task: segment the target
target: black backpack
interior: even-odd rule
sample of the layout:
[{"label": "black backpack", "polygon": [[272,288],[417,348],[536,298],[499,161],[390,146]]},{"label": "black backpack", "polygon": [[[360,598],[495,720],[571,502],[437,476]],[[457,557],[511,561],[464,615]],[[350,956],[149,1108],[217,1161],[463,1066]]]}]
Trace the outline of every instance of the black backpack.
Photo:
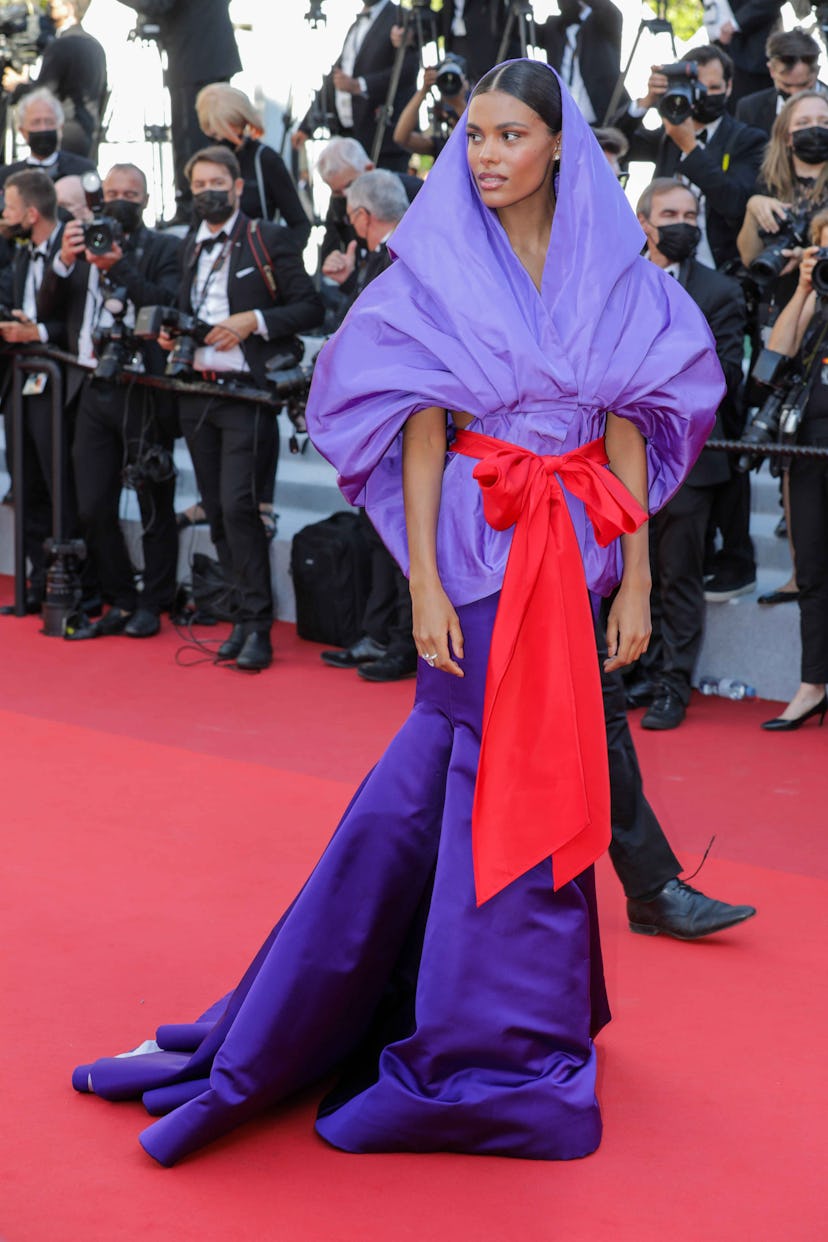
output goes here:
[{"label": "black backpack", "polygon": [[301,638],[339,648],[349,647],[361,637],[363,617],[370,587],[370,554],[362,532],[362,518],[355,512],[342,511],[302,529],[294,536],[291,553],[291,566],[296,602],[297,632]]}]

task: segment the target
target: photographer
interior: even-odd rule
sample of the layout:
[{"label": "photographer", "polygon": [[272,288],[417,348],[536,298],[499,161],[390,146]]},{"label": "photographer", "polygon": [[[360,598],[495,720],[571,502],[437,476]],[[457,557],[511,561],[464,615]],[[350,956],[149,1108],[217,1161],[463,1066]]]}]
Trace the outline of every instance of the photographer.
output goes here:
[{"label": "photographer", "polygon": [[726,48],[734,63],[734,101],[768,87],[768,71],[764,55],[767,40],[773,30],[780,25],[780,12],[784,0],[732,0],[730,6],[734,20],[726,22],[722,25],[717,42]]},{"label": "photographer", "polygon": [[62,148],[64,113],[61,104],[46,88],[38,88],[22,98],[16,108],[16,120],[19,133],[30,149],[27,158],[0,167],[0,187],[13,174],[27,168],[36,168],[46,173],[54,182],[67,175],[94,171],[95,165],[91,160]]},{"label": "photographer", "polygon": [[[174,477],[171,454],[174,435],[169,405],[148,390],[116,383],[114,378],[138,352],[145,371],[160,375],[165,359],[157,346],[142,347],[130,334],[136,309],[144,304],[169,301],[177,287],[179,240],[145,228],[142,218],[148,199],[145,175],[136,165],[114,165],[102,185],[103,211],[87,225],[73,220],[64,227],[60,252],[43,278],[39,301],[41,317],[64,320],[70,350],[79,360],[67,379],[66,407],[77,410],[73,455],[81,529],[100,576],[104,597],[112,606],[97,623],[82,619],[65,637],[78,640],[124,633],[133,638],[148,638],[159,632],[161,611],[171,607],[175,595],[178,539],[173,507]],[[137,593],[134,572],[119,521],[119,498],[125,480],[136,488],[142,517],[143,591]]]},{"label": "photographer", "polygon": [[[700,196],[699,226],[703,235],[695,258],[710,267],[720,267],[738,257],[737,238],[749,197],[753,190],[766,143],[766,135],[732,118],[725,109],[731,92],[733,65],[728,55],[713,45],[689,50],[678,63],[682,67],[689,62],[697,64],[697,78],[662,73],[663,66],[653,66],[646,95],[635,102],[612,122],[630,138],[630,159],[655,162],[654,177],[678,176],[696,188]],[[663,117],[662,128],[648,131],[639,123],[650,107],[665,108],[665,95],[671,101],[687,92],[687,117],[676,124]]]},{"label": "photographer", "polygon": [[559,14],[548,18],[544,25],[541,40],[546,52],[548,61],[562,76],[586,120],[591,124],[602,124],[621,71],[622,13],[612,0],[559,0]]},{"label": "photographer", "polygon": [[[292,241],[279,226],[250,221],[238,207],[244,185],[235,156],[224,147],[209,147],[194,154],[187,167],[195,215],[201,222],[186,238],[177,298],[178,309],[202,322],[205,329],[189,342],[198,344],[193,361],[196,373],[222,386],[223,395],[212,398],[182,396],[178,406],[212,536],[226,579],[232,588],[235,620],[231,634],[219,650],[219,659],[235,660],[240,669],[266,669],[273,659],[270,635],[273,613],[268,540],[259,515],[260,463],[277,460],[278,430],[275,412],[234,398],[234,387],[266,389],[268,364],[280,354],[286,362],[299,360],[302,348],[295,335],[319,325],[324,309]],[[166,349],[175,343],[167,333],[158,339]]]},{"label": "photographer", "polygon": [[[704,449],[680,490],[649,522],[653,588],[651,603],[653,632],[649,647],[639,661],[636,680],[627,689],[635,705],[652,701],[642,720],[642,727],[653,730],[673,729],[682,723],[691,697],[691,680],[703,637],[705,611],[704,588],[705,534],[716,490],[731,477],[725,454]],[[710,436],[721,439],[725,428],[739,422],[743,347],[746,319],[744,299],[738,282],[697,262],[693,255],[699,239],[697,199],[690,189],[671,179],[654,180],[643,192],[637,206],[638,218],[646,236],[648,260],[674,276],[702,310],[715,340],[717,356],[728,386]]]},{"label": "photographer", "polygon": [[[36,170],[23,170],[6,180],[0,234],[17,242],[12,263],[0,273],[0,299],[6,308],[0,327],[0,337],[7,346],[18,347],[34,344],[65,346],[65,329],[60,321],[39,322],[37,298],[43,274],[60,248],[61,226],[57,219],[57,200],[54,184],[48,176]],[[45,373],[28,376],[23,391],[24,546],[30,569],[25,601],[26,612],[39,613],[44,598],[48,565],[44,545],[52,529],[53,470],[51,393],[48,378]],[[70,421],[64,419],[64,462],[62,530],[67,537],[75,534],[76,518],[70,463]],[[6,458],[12,460],[12,424],[7,412],[6,423]]]},{"label": "photographer", "polygon": [[[465,109],[470,89],[464,62],[459,58],[445,61],[438,67],[425,69],[422,87],[415,92],[402,111],[394,131],[394,142],[409,152],[437,157]],[[420,109],[431,93],[432,99],[429,109],[429,127],[425,133],[418,130]]]},{"label": "photographer", "polygon": [[9,67],[3,72],[2,85],[14,103],[35,88],[45,88],[51,91],[60,102],[65,114],[63,145],[65,150],[86,157],[97,158],[98,136],[107,90],[106,56],[102,45],[84,30],[80,24],[89,6],[89,0],[50,0],[49,10],[57,36],[46,44],[38,77],[35,81]]},{"label": "photographer", "polygon": [[767,68],[773,83],[772,87],[746,95],[738,101],[735,114],[740,121],[761,129],[770,136],[774,122],[786,100],[801,92],[824,89],[818,83],[818,73],[820,46],[812,36],[798,28],[790,31],[779,31],[770,36],[766,45]]},{"label": "photographer", "polygon": [[[767,731],[793,731],[811,717],[818,716],[821,725],[828,710],[826,687],[828,680],[828,459],[807,460],[793,457],[789,469],[791,532],[796,561],[802,654],[800,687],[779,717],[762,723]],[[768,342],[769,348],[788,357],[799,357],[806,388],[806,403],[796,438],[798,444],[828,448],[828,298],[828,212],[822,210],[811,221],[810,240],[816,243],[804,251],[796,290],[777,319]]]}]

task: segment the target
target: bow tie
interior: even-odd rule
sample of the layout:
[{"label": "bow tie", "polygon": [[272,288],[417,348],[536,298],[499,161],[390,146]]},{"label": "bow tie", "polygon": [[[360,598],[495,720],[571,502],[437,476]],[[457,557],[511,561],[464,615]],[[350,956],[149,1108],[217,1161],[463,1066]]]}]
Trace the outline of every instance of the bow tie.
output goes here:
[{"label": "bow tie", "polygon": [[705,145],[708,137],[708,131],[705,129],[703,129],[695,135],[697,143],[703,146]]},{"label": "bow tie", "polygon": [[227,239],[227,233],[223,230],[216,235],[204,239],[200,244],[199,249],[199,253],[205,252],[210,253],[216,245],[223,244]]},{"label": "bow tie", "polygon": [[30,260],[45,260],[46,256],[44,252],[38,249],[30,249],[30,255],[29,253]]}]

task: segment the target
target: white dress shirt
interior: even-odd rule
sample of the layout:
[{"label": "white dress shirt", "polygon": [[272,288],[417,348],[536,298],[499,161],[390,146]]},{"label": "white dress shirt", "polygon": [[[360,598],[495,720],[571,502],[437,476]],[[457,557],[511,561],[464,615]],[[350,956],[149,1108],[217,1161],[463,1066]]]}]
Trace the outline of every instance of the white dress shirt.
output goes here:
[{"label": "white dress shirt", "polygon": [[48,343],[48,333],[45,325],[37,322],[37,295],[41,284],[49,250],[61,226],[57,225],[46,241],[33,248],[29,260],[22,298],[22,304],[21,308],[28,319],[37,324],[38,333],[41,343]]},{"label": "white dress shirt", "polygon": [[587,3],[580,3],[579,22],[570,24],[565,30],[566,42],[562,58],[560,73],[562,78],[567,85],[584,119],[590,124],[594,124],[598,121],[584,82],[580,69],[580,59],[576,43],[583,23],[593,11]]},{"label": "white dress shirt", "polygon": [[[191,292],[191,303],[194,315],[210,324],[217,324],[231,315],[228,288],[231,247],[224,239],[211,249],[201,248],[196,265]],[[195,351],[194,368],[200,371],[231,372],[250,372],[241,344],[228,350],[219,350],[214,346],[201,346]],[[195,239],[196,249],[204,242],[216,236],[203,221],[199,227]],[[219,230],[231,238],[238,219],[238,209]],[[267,339],[267,333],[262,312],[254,309],[257,325],[255,334]],[[214,271],[214,266],[221,255],[224,259]]]},{"label": "white dress shirt", "polygon": [[[356,58],[372,25],[390,0],[382,0],[370,9],[361,10],[346,36],[339,62],[342,70],[347,76],[353,76]],[[353,127],[353,96],[347,91],[335,90],[335,106],[341,125],[349,130]],[[359,82],[362,92],[365,93],[365,83],[361,78]]]}]

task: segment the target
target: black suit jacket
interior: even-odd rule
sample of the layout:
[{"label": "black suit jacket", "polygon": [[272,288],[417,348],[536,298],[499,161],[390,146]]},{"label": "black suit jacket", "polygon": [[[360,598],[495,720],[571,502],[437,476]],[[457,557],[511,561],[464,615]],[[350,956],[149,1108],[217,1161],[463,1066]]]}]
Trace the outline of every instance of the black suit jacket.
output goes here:
[{"label": "black suit jacket", "polygon": [[667,135],[664,129],[647,130],[625,111],[613,121],[630,139],[630,159],[655,161],[654,177],[684,176],[705,196],[707,236],[717,267],[738,256],[736,239],[741,228],[748,200],[755,191],[756,180],[767,142],[767,134],[746,125],[725,113],[716,131],[705,147],[699,145],[682,161],[680,149]]},{"label": "black suit jacket", "polygon": [[[77,155],[60,149],[57,160],[54,164],[41,168],[52,180],[56,181],[67,175],[80,175],[86,171],[95,170],[95,164],[85,157]],[[0,166],[0,188],[4,184],[7,178],[14,173],[25,170],[30,167],[26,160],[19,160],[9,164]]]},{"label": "black suit jacket", "polygon": [[167,50],[168,62],[166,84],[171,87],[228,80],[242,68],[229,11],[229,0],[119,0],[159,24],[162,47]]},{"label": "black suit jacket", "polygon": [[[22,309],[26,282],[31,260],[31,251],[28,245],[15,246],[11,263],[0,271],[0,303],[11,309]],[[65,348],[67,343],[66,326],[61,318],[44,319],[39,312],[38,321],[47,329],[48,343],[59,348]],[[44,262],[44,278],[55,256],[59,252],[64,225],[60,225],[48,248],[46,259],[37,262]]]},{"label": "black suit jacket", "polygon": [[[182,246],[179,238],[142,227],[127,240],[123,259],[111,267],[108,274],[111,284],[125,286],[129,299],[137,310],[144,305],[174,303],[179,285],[179,256]],[[51,266],[44,275],[38,299],[39,318],[44,322],[60,319],[65,326],[66,347],[70,353],[77,354],[86,301],[90,267],[83,258],[78,258],[68,277],[60,277]],[[167,356],[154,342],[141,343],[146,370],[152,374],[162,374]],[[74,398],[88,370],[74,367],[67,378],[67,402]]]},{"label": "black suit jacket", "polygon": [[[697,262],[691,258],[680,264],[679,281],[704,314],[715,340],[717,354],[727,385],[726,393],[717,412],[716,421],[710,434],[711,438],[724,438],[740,434],[743,421],[741,394],[743,382],[742,364],[747,318],[743,293],[737,281]],[[692,486],[707,486],[727,481],[730,477],[727,455],[718,450],[704,450],[685,481]]]},{"label": "black suit jacket", "polygon": [[97,130],[100,122],[107,83],[105,52],[101,44],[78,25],[74,25],[46,45],[39,74],[37,80],[19,85],[11,96],[15,104],[19,98],[37,88],[46,87],[61,101],[67,120],[76,120],[91,138]]},{"label": "black suit jacket", "polygon": [[[303,207],[292,178],[283,160],[272,147],[248,137],[235,153],[239,163],[241,175],[245,183],[241,198],[241,209],[251,218],[262,218],[271,222],[277,211],[288,234],[294,241],[300,251],[304,249],[311,231],[311,223]],[[265,200],[262,204],[256,172],[257,155],[260,151],[259,161]]]},{"label": "black suit jacket", "polygon": [[767,58],[765,48],[767,39],[779,23],[779,17],[783,0],[731,0],[731,7],[740,29],[724,48],[739,69],[750,74],[766,74]]},{"label": "black suit jacket", "polygon": [[[231,314],[252,310],[261,310],[268,335],[267,340],[253,333],[241,345],[256,385],[266,387],[266,363],[278,353],[295,352],[294,339],[296,334],[321,326],[324,316],[323,303],[303,265],[295,246],[279,225],[260,223],[258,249],[261,257],[261,242],[266,247],[277,286],[277,300],[272,299],[258,265],[248,235],[249,218],[240,212],[234,231],[227,276],[228,298]],[[185,240],[181,255],[177,302],[179,308],[191,314],[195,311],[190,297],[196,259],[195,230],[191,230]]]},{"label": "black suit jacket", "polygon": [[[456,8],[454,0],[445,0],[440,15],[445,48],[450,53],[455,50],[467,59],[470,82],[478,81],[498,60],[499,52],[509,13],[508,0],[466,0],[464,7],[464,21],[467,33],[459,42],[452,33],[452,25]],[[520,45],[518,32],[515,26],[506,53],[506,59],[520,56]]]},{"label": "black suit jacket", "polygon": [[[352,136],[357,139],[371,157],[378,119],[389,89],[396,53],[390,39],[391,28],[402,21],[397,5],[388,3],[370,27],[355,59],[353,77],[365,79],[366,96],[352,96],[353,118]],[[385,130],[380,157],[399,156],[404,152],[393,141],[393,133],[398,116],[416,88],[418,58],[414,48],[409,48],[405,54],[397,91],[393,101],[392,115]],[[330,125],[332,133],[341,133],[341,126],[335,107],[333,77],[331,73],[324,78],[322,86],[298,129],[310,135],[319,125]]]},{"label": "black suit jacket", "polygon": [[[755,92],[745,96],[738,101],[735,112],[736,119],[753,127],[761,129],[769,136],[777,115],[777,104],[778,96],[775,86],[769,89]],[[828,95],[828,85],[818,81],[816,89]]]},{"label": "black suit jacket", "polygon": [[580,7],[578,0],[560,0],[561,15],[549,17],[544,25],[542,39],[549,64],[560,71],[567,44],[566,30],[573,22],[579,25],[576,47],[580,71],[598,124],[602,124],[620,73],[622,14],[611,0],[590,0],[591,14],[580,24],[577,20]]}]

